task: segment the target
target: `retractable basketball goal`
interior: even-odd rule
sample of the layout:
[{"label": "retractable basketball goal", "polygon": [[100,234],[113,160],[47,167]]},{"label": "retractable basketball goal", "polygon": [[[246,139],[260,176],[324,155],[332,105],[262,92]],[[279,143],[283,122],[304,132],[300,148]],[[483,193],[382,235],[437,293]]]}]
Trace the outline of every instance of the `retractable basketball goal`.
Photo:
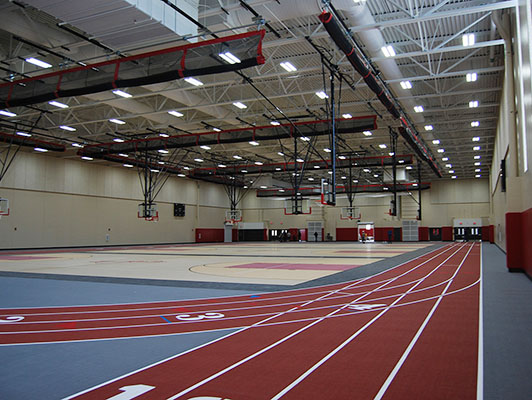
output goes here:
[{"label": "retractable basketball goal", "polygon": [[242,221],[242,211],[240,210],[227,210],[226,213],[225,220],[225,224],[228,225],[233,225],[237,224]]},{"label": "retractable basketball goal", "polygon": [[341,217],[340,215],[341,220],[359,220],[361,219],[361,215],[359,207],[342,207],[341,210]]},{"label": "retractable basketball goal", "polygon": [[8,199],[0,198],[0,218],[3,216],[8,216],[10,212],[9,205],[9,201]]},{"label": "retractable basketball goal", "polygon": [[145,204],[147,203],[142,203],[138,205],[138,217],[139,219],[143,219],[147,221],[151,221],[158,222],[159,218],[159,216],[156,203],[151,203]]}]

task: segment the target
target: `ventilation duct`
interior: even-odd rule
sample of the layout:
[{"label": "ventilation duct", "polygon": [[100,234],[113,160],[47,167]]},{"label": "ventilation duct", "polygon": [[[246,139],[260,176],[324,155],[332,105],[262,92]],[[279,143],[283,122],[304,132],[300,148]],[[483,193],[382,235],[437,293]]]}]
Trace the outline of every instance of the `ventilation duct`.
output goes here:
[{"label": "ventilation duct", "polygon": [[[5,108],[29,105],[63,97],[84,95],[122,87],[131,87],[163,82],[181,78],[234,71],[265,63],[261,48],[264,31],[262,30],[166,49],[84,66],[68,69],[2,84],[0,86],[0,104]],[[230,65],[221,59],[218,54],[229,52],[241,61]]]}]

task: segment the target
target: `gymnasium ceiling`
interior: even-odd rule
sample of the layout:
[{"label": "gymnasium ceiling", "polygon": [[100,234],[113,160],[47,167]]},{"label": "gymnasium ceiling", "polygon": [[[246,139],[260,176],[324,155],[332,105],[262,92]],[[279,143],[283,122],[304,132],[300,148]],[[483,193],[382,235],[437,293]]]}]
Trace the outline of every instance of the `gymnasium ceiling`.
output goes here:
[{"label": "gymnasium ceiling", "polygon": [[[16,116],[0,115],[1,131],[15,136],[18,132],[31,132],[32,138],[66,145],[66,152],[49,152],[42,155],[78,159],[81,146],[124,140],[183,135],[266,126],[275,128],[272,123],[290,124],[331,118],[331,104],[315,95],[321,90],[330,95],[330,66],[336,66],[344,79],[335,81],[336,117],[349,114],[353,117],[375,116],[377,126],[370,135],[347,130],[338,134],[337,155],[345,154],[362,161],[351,171],[360,185],[381,184],[388,173],[378,166],[363,170],[365,159],[388,160],[390,151],[390,127],[396,131],[401,123],[390,114],[333,42],[318,18],[323,5],[322,0],[198,0],[136,2],[132,0],[34,0],[16,1],[0,0],[0,79],[7,82],[59,70],[213,38],[213,34],[222,37],[261,28],[266,31],[262,46],[266,63],[240,71],[201,76],[202,86],[195,86],[182,79],[156,84],[121,89],[133,97],[124,98],[109,91],[56,99],[69,107],[61,108],[45,102],[6,109]],[[494,23],[497,13],[514,5],[514,1],[424,0],[331,0],[332,4],[409,119],[436,162],[443,179],[487,178],[493,150],[504,70],[504,45]],[[256,179],[260,166],[271,166],[261,174],[268,177],[267,189],[289,186],[295,158],[305,159],[302,185],[311,186],[328,176],[330,137],[321,134],[308,141],[292,138],[259,141],[257,146],[248,142],[212,144],[203,148],[198,145],[172,151],[168,154],[154,153],[163,173],[165,167],[182,177],[204,167],[213,174],[234,166],[245,182]],[[396,155],[412,155],[413,171],[417,168],[415,153],[400,135]],[[422,181],[440,179],[426,162],[420,162]],[[125,168],[124,164],[95,159],[79,161]],[[45,61],[51,68],[42,68],[25,61],[31,57]],[[380,49],[384,45],[393,47],[395,55],[387,58]],[[474,44],[464,45],[463,34],[474,34]],[[346,179],[346,168],[338,168],[337,183]],[[279,63],[290,61],[297,71],[286,71]],[[467,82],[467,74],[475,74],[476,80]],[[120,125],[109,121],[113,118],[126,122]],[[247,108],[236,108],[235,102],[242,102]],[[423,112],[414,112],[414,106],[423,106]],[[75,131],[63,130],[60,126],[71,126]],[[176,111],[183,116],[170,115],[168,111]],[[469,107],[476,100],[478,107]]]}]

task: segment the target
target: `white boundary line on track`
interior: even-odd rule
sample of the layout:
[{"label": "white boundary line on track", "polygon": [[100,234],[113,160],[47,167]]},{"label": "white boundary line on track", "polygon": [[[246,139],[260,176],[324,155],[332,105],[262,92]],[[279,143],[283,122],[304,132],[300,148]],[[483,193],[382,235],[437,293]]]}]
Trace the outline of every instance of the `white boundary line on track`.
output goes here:
[{"label": "white boundary line on track", "polygon": [[[167,400],[174,400],[183,395],[211,381],[256,357],[275,347],[300,333],[321,322],[328,317],[337,313],[372,293],[373,292],[368,292],[368,293],[350,302],[330,313],[303,327],[268,346],[254,353],[214,374],[168,398]],[[443,261],[425,277],[428,277],[449,259],[461,250],[464,246],[461,246]],[[404,273],[397,276],[392,281],[400,278],[401,277],[427,263],[430,259],[417,266]],[[408,293],[408,290],[405,294],[393,303],[397,302]],[[378,316],[382,315],[387,310],[383,310]],[[423,281],[419,281],[413,288],[420,284]],[[383,286],[390,282],[380,285]],[[375,289],[376,292],[380,287]],[[273,400],[279,397],[274,397]],[[367,323],[366,326],[370,326]],[[375,317],[372,321],[376,319]],[[437,256],[432,257],[436,258]]]},{"label": "white boundary line on track", "polygon": [[[388,311],[414,288],[424,281],[420,281],[410,289],[404,293],[396,300],[388,306],[348,338],[339,345],[332,351],[315,364],[290,384],[272,398],[271,400],[278,400],[301,382],[322,365],[336,354],[357,337]],[[425,278],[426,279],[441,267],[451,257],[459,251],[457,251],[450,256],[431,271]],[[459,250],[463,248],[464,246],[459,248]],[[467,257],[468,251],[464,259]]]},{"label": "white boundary line on track", "polygon": [[[380,400],[384,395],[414,347],[442,300],[444,295],[452,283],[452,279],[446,286],[440,295],[416,333],[397,363],[381,387],[374,400]],[[468,251],[466,255],[454,273],[453,278],[457,275],[470,253],[474,247],[474,243]]]},{"label": "white boundary line on track", "polygon": [[[55,306],[39,307],[13,307],[0,309],[0,311],[7,310],[36,310],[41,309],[64,308],[100,307],[111,306],[153,304],[163,304],[179,302],[209,300],[213,298],[205,297],[206,298],[188,299],[181,299],[167,300],[152,302],[116,303],[93,304],[81,305]],[[453,242],[452,244],[448,244],[415,257],[388,269],[367,277],[362,278],[351,281],[349,283],[361,282],[369,278],[371,278],[393,270],[410,262],[443,249],[449,249],[457,246]],[[271,293],[273,292],[257,292],[238,295],[232,295],[217,297],[220,299],[235,297],[242,297],[254,295],[262,295]],[[283,290],[275,293],[288,293],[296,291],[302,291],[312,289],[312,287],[308,288],[296,288]],[[341,285],[348,282],[341,282],[314,287],[315,288],[324,288],[332,286]],[[175,305],[170,307],[186,307],[186,305]],[[258,300],[260,299],[253,299],[248,301]],[[230,290],[221,288],[220,290]],[[206,288],[197,288],[200,289],[208,289]],[[117,311],[124,311],[121,309]]]},{"label": "white boundary line on track", "polygon": [[482,245],[481,241],[480,248],[480,276],[479,299],[479,328],[478,339],[477,382],[477,400],[483,400],[484,388],[484,359],[483,355],[484,349],[483,334],[484,336],[483,317],[483,264]]},{"label": "white boundary line on track", "polygon": [[[194,331],[179,332],[160,334],[133,336],[107,338],[85,339],[78,339],[58,341],[3,344],[0,344],[0,347],[12,346],[31,345],[80,342],[102,341],[130,339],[149,338],[163,336],[183,335],[199,333],[212,332],[236,329],[241,329],[251,327],[251,325],[238,326]],[[265,327],[312,321],[321,317],[313,317],[287,321],[261,324],[260,327]],[[325,319],[354,316],[354,315],[377,311],[384,309],[386,307],[380,307],[369,310],[359,310],[328,317]],[[396,308],[406,306],[437,299],[439,295],[429,297],[409,302],[394,305],[390,308]],[[477,280],[471,284],[457,290],[448,292],[444,297],[466,290],[476,285],[481,280]],[[326,308],[333,308],[341,305],[309,309],[306,311]],[[371,299],[374,301],[380,301],[394,296]],[[418,293],[420,291],[413,291],[408,294]],[[299,312],[303,310],[293,310],[290,312]],[[33,333],[42,333],[45,331],[36,331]]]},{"label": "white boundary line on track", "polygon": [[[294,310],[295,308],[279,313],[256,323],[250,326],[245,327],[220,338],[186,351],[169,357],[160,361],[130,372],[85,390],[74,394],[63,399],[64,400],[68,400],[97,389],[101,387],[140,372],[176,358],[221,340],[259,325],[270,320]],[[322,298],[328,295],[324,295],[319,298],[308,302],[305,304],[309,304]],[[343,290],[354,284],[354,282],[342,288],[339,288],[338,291]],[[371,277],[362,278],[361,281],[372,278]],[[335,293],[333,292],[329,294]]]},{"label": "white boundary line on track", "polygon": [[[89,331],[135,328],[161,326],[166,326],[167,323],[161,323],[157,324],[136,325],[120,326],[115,326],[73,329],[52,330],[40,331],[22,331],[0,332],[0,335],[19,334],[51,333],[64,332]],[[385,270],[378,274],[366,277],[359,280],[348,282],[348,285],[337,289],[333,291],[309,293],[309,295],[324,293],[327,293],[320,297],[311,301],[308,301],[290,310],[295,310],[299,307],[303,307],[310,303],[318,301],[324,298],[347,289],[354,287],[359,283],[370,279],[389,270]],[[385,286],[390,283],[418,268],[430,261],[440,256],[448,251],[452,251],[454,248],[459,247],[453,254],[460,250],[463,246],[458,246],[452,245],[439,248],[440,252],[407,271],[393,278],[379,282],[386,282],[380,286],[380,287]],[[376,288],[369,292],[361,292],[364,296],[370,293],[378,292],[380,288]],[[32,343],[15,343],[18,345],[26,344],[30,345],[40,343],[38,342],[34,342]],[[230,329],[238,329],[242,327],[230,327],[221,329],[221,330]],[[410,260],[393,268],[394,269],[411,261]],[[413,259],[414,260],[421,258],[423,256],[420,256]],[[0,346],[6,346],[10,344],[1,344]],[[245,316],[242,318],[249,318],[249,316]],[[90,340],[99,340],[97,339],[87,339]],[[102,338],[106,340],[111,338]],[[339,284],[335,284],[336,286],[340,286]],[[62,323],[66,321],[58,321]],[[156,335],[148,335],[151,336],[158,336]]]}]

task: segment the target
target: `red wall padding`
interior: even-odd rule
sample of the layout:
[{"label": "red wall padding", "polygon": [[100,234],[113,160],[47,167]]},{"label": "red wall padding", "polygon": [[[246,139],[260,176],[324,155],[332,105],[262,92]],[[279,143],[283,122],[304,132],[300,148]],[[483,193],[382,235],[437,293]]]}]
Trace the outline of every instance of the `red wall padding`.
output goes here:
[{"label": "red wall padding", "polygon": [[[197,228],[195,232],[196,232],[196,243],[205,242],[224,242],[224,228]],[[234,232],[238,230],[233,230],[233,239],[235,236]]]},{"label": "red wall padding", "polygon": [[428,241],[429,239],[429,228],[427,227],[418,227],[418,240],[421,241]]},{"label": "red wall padding", "polygon": [[452,241],[453,239],[453,228],[449,226],[446,226],[441,228],[442,230],[442,241]]},{"label": "red wall padding", "polygon": [[481,230],[482,240],[483,241],[489,241],[489,235],[490,227],[492,226],[482,226]]},{"label": "red wall padding", "polygon": [[532,278],[532,208],[522,213],[522,233],[521,237],[523,246],[522,245],[523,255],[523,268],[525,272],[528,276]]},{"label": "red wall padding", "polygon": [[387,233],[389,229],[392,229],[393,231],[393,228],[380,227],[375,227],[375,241],[386,241],[388,240],[388,236]]},{"label": "red wall padding", "polygon": [[232,229],[232,241],[234,242],[238,242],[238,229]]},{"label": "red wall padding", "polygon": [[358,231],[356,227],[354,228],[336,228],[336,241],[357,241],[358,239]]},{"label": "red wall padding", "polygon": [[507,268],[510,270],[523,270],[523,240],[524,238],[522,234],[523,230],[521,213],[514,212],[512,213],[506,213],[506,248]]},{"label": "red wall padding", "polygon": [[494,225],[490,225],[489,228],[489,239],[490,243],[494,243],[495,241],[494,236],[495,238],[494,229]]}]

